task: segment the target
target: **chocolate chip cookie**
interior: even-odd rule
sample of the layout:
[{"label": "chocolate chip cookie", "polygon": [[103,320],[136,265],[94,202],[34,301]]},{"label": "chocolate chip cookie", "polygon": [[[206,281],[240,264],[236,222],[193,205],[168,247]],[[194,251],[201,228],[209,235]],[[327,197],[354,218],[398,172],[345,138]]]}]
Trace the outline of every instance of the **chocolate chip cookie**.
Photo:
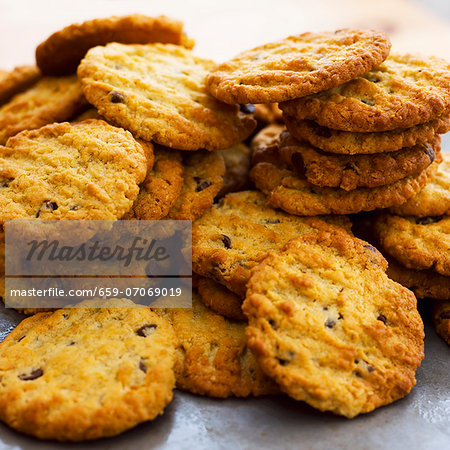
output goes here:
[{"label": "chocolate chip cookie", "polygon": [[186,37],[183,32],[183,23],[165,16],[151,17],[139,14],[129,15],[128,16],[103,18],[91,20],[81,23],[76,23],[66,27],[54,33],[36,48],[36,58],[37,64],[44,74],[51,75],[67,75],[76,72],[77,66],[90,48],[101,45],[105,45],[110,42],[118,42],[126,44],[145,44],[155,42],[167,43],[181,45],[192,49],[194,41]]},{"label": "chocolate chip cookie", "polygon": [[446,116],[440,117],[431,121],[408,128],[400,128],[389,131],[379,132],[349,132],[336,130],[318,125],[316,122],[309,120],[303,120],[284,115],[284,120],[290,133],[299,140],[305,140],[309,142],[313,145],[327,152],[342,154],[370,154],[386,152],[392,152],[406,147],[410,147],[420,144],[424,144],[433,140],[436,134],[443,134],[450,131],[450,116]]},{"label": "chocolate chip cookie", "polygon": [[249,325],[246,331],[247,341],[262,369],[278,383],[283,391],[297,400],[305,401],[316,408],[351,418],[392,402],[408,394],[416,383],[415,372],[424,357],[423,324],[416,307],[416,299],[409,290],[389,279],[385,273],[386,262],[378,251],[365,242],[341,232],[333,232],[304,236],[291,240],[283,251],[271,253],[252,272],[243,309],[249,320]]},{"label": "chocolate chip cookie", "polygon": [[310,119],[325,127],[350,132],[378,132],[410,127],[428,122],[449,113],[450,107],[450,66],[446,61],[436,58],[423,59],[409,55],[391,55],[386,61],[374,69],[342,85],[321,93],[279,104],[286,115],[300,119]]},{"label": "chocolate chip cookie", "polygon": [[103,121],[88,120],[83,122],[74,124],[64,123],[48,125],[37,130],[23,132],[9,139],[6,147],[0,147],[0,223],[16,219],[63,219],[112,220],[121,218],[131,207],[139,192],[139,183],[143,181],[147,168],[146,150],[127,131],[112,126]]},{"label": "chocolate chip cookie", "polygon": [[308,33],[288,37],[280,41],[266,44],[243,52],[234,58],[212,69],[207,79],[208,88],[215,97],[227,103],[273,103],[301,97],[335,87],[368,71],[380,64],[389,55],[390,43],[386,33],[370,30],[340,29],[334,32]]},{"label": "chocolate chip cookie", "polygon": [[393,257],[408,269],[425,270],[432,270],[444,276],[450,276],[450,216],[427,217],[423,218],[403,217],[386,214],[381,214],[374,222],[374,234],[382,249]]},{"label": "chocolate chip cookie", "polygon": [[299,235],[314,233],[327,230],[333,230],[337,227],[348,227],[348,219],[339,217],[333,219],[309,218],[297,217],[278,211],[266,205],[264,195],[256,191],[246,191],[227,195],[219,203],[215,205],[199,219],[193,223],[192,234],[192,251],[193,271],[201,275],[215,280],[241,297],[245,296],[246,285],[250,276],[250,270],[262,260],[269,251],[281,249],[287,241]]},{"label": "chocolate chip cookie", "polygon": [[197,150],[203,148],[210,150],[225,149],[243,140],[249,135],[257,124],[251,115],[240,112],[238,105],[227,105],[218,101],[206,91],[205,76],[214,65],[212,61],[195,56],[188,50],[180,46],[167,44],[129,45],[113,43],[90,49],[79,66],[78,72],[86,97],[108,121],[131,131],[135,136],[166,146],[183,150]]},{"label": "chocolate chip cookie", "polygon": [[0,145],[4,145],[9,137],[13,136],[21,131],[35,129],[54,122],[60,122],[71,119],[75,115],[88,106],[76,76],[70,76],[68,77],[43,77],[39,81],[26,91],[14,97],[11,101],[0,108]]},{"label": "chocolate chip cookie", "polygon": [[194,292],[192,309],[168,309],[164,311],[156,311],[165,317],[172,323],[178,342],[175,366],[176,384],[179,389],[197,394],[220,398],[258,396],[278,393],[279,389],[274,382],[261,371],[253,355],[247,347],[245,336],[245,323],[229,320],[207,309],[199,299],[198,294]]},{"label": "chocolate chip cookie", "polygon": [[129,300],[112,299],[104,302],[102,308],[95,308],[96,302],[87,301],[80,307],[69,309],[61,309],[53,313],[41,313],[24,320],[0,345],[0,419],[16,430],[44,439],[54,439],[64,441],[79,441],[116,435],[142,422],[154,419],[172,399],[172,392],[175,382],[173,370],[175,347],[175,338],[172,327],[165,320],[146,308],[132,308],[133,303]]}]

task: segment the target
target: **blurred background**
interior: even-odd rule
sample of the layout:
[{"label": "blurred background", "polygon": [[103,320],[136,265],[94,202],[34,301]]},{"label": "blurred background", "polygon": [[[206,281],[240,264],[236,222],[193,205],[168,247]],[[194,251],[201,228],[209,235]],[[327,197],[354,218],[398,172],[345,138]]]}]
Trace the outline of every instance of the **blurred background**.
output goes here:
[{"label": "blurred background", "polygon": [[450,60],[450,0],[225,0],[220,2],[213,0],[67,0],[0,0],[0,68],[7,69],[33,61],[35,47],[51,33],[71,23],[97,17],[128,14],[137,12],[150,15],[165,14],[185,21],[187,33],[197,41],[195,53],[220,61],[230,57],[242,50],[280,38],[305,31],[331,30],[347,26],[373,28],[388,31],[393,44],[393,51],[408,52],[440,56]]}]

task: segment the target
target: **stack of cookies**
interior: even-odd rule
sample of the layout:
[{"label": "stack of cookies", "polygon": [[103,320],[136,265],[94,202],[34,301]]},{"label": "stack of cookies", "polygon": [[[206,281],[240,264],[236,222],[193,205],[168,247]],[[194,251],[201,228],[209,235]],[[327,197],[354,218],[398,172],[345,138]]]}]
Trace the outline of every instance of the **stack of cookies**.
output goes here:
[{"label": "stack of cookies", "polygon": [[[423,357],[423,326],[413,293],[387,276],[387,262],[374,246],[353,236],[348,213],[398,206],[417,194],[436,175],[441,158],[439,134],[450,130],[450,69],[444,62],[389,55],[390,43],[385,33],[350,29],[321,33],[307,33],[258,47],[220,65],[192,54],[193,41],[184,35],[182,23],[165,17],[152,18],[138,15],[95,20],[67,27],[49,37],[36,51],[37,67],[22,67],[0,76],[0,245],[4,242],[3,224],[9,220],[193,220],[193,303],[190,309],[133,308],[130,299],[110,299],[98,310],[99,299],[88,300],[78,308],[52,312],[26,311],[33,316],[23,321],[0,346],[0,419],[20,431],[43,438],[77,441],[115,435],[141,422],[155,418],[171,400],[174,387],[201,395],[224,398],[286,393],[321,410],[352,417],[390,403],[408,394],[415,384],[415,372]],[[445,255],[431,267],[442,277],[448,277]],[[423,216],[448,215],[448,204],[444,212],[430,206]],[[432,197],[433,184],[428,184],[419,196]],[[408,268],[418,259],[408,253],[410,265],[393,253]],[[445,165],[435,180],[436,187],[446,170]],[[90,385],[87,389],[78,382],[81,378]]]}]

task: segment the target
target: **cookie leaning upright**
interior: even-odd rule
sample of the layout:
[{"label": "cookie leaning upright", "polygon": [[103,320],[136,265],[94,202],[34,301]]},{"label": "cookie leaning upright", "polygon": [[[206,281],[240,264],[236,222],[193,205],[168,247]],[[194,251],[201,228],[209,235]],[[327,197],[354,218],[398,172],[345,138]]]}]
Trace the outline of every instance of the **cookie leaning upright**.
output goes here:
[{"label": "cookie leaning upright", "polygon": [[365,242],[340,232],[304,236],[291,240],[282,252],[269,254],[252,272],[243,308],[250,321],[247,330],[248,344],[264,371],[276,381],[284,391],[297,400],[302,400],[321,410],[326,410],[349,417],[368,412],[380,406],[388,404],[408,394],[415,384],[415,372],[424,356],[423,325],[416,307],[416,299],[411,292],[389,279],[385,273],[387,263],[377,250]]},{"label": "cookie leaning upright", "polygon": [[245,139],[252,131],[257,124],[251,116],[241,113],[237,105],[229,105],[219,102],[206,91],[205,77],[214,65],[212,61],[195,56],[188,50],[180,46],[168,44],[126,45],[113,43],[103,47],[99,46],[89,50],[78,69],[78,74],[86,97],[108,121],[129,130],[136,136],[165,146],[183,150],[196,150],[203,148],[210,150],[225,149]]},{"label": "cookie leaning upright", "polygon": [[95,301],[86,301],[79,308],[58,310],[54,313],[41,313],[22,321],[0,345],[0,419],[16,430],[44,439],[54,439],[62,441],[79,441],[116,435],[142,422],[154,419],[171,400],[175,381],[173,372],[175,345],[175,337],[171,326],[147,308],[138,308],[129,300],[111,299],[103,302],[103,308],[95,308]]},{"label": "cookie leaning upright", "polygon": [[289,37],[280,41],[266,44],[244,52],[230,60],[213,68],[207,79],[208,90],[217,98],[228,103],[274,103],[301,97],[335,87],[368,71],[380,64],[389,55],[390,43],[386,34],[372,30],[363,30],[343,29],[335,32],[307,33]]},{"label": "cookie leaning upright", "polygon": [[188,48],[192,48],[194,42],[183,34],[183,23],[165,16],[153,17],[137,14],[127,16],[101,18],[73,24],[54,33],[38,46],[36,50],[36,61],[38,66],[45,75],[67,75],[75,72],[79,63],[89,49],[98,45],[105,45],[109,42],[118,42],[128,44],[144,44],[154,42],[168,43],[182,45]]},{"label": "cookie leaning upright", "polygon": [[64,123],[48,125],[34,131],[25,131],[10,139],[5,147],[0,147],[0,223],[16,219],[68,219],[109,220],[120,219],[131,207],[139,192],[139,183],[144,179],[148,165],[146,153],[152,150],[150,144],[146,144],[146,149],[132,137],[129,132],[112,126],[103,121],[88,120],[74,124]]}]

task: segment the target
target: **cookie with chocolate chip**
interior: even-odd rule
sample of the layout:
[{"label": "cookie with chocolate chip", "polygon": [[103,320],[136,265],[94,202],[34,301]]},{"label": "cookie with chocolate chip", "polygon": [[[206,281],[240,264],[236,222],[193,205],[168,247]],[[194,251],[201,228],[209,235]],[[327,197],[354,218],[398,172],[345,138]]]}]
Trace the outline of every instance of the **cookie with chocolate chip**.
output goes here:
[{"label": "cookie with chocolate chip", "polygon": [[241,309],[243,299],[222,285],[211,279],[203,277],[199,277],[198,284],[198,289],[199,297],[203,304],[216,313],[228,318],[243,321],[247,320]]},{"label": "cookie with chocolate chip", "polygon": [[440,154],[437,155],[435,161],[419,174],[405,177],[393,183],[382,186],[370,188],[362,187],[348,191],[339,188],[319,187],[310,183],[303,174],[292,168],[292,164],[287,164],[280,156],[276,141],[269,151],[260,152],[257,164],[252,168],[250,175],[256,187],[267,195],[267,201],[270,206],[281,209],[291,214],[303,216],[311,216],[327,214],[349,214],[400,205],[419,192],[426,184],[434,178],[441,160]]},{"label": "cookie with chocolate chip", "polygon": [[180,194],[166,216],[167,220],[194,220],[204,214],[211,206],[223,186],[223,179],[226,170],[223,156],[218,152],[210,152],[204,150],[193,153],[186,153],[182,155],[183,165],[183,184],[181,188]]},{"label": "cookie with chocolate chip", "polygon": [[62,122],[70,119],[88,106],[83,94],[81,86],[75,75],[67,77],[43,77],[35,84],[24,92],[15,96],[7,103],[0,108],[0,144],[4,145],[9,137],[13,136],[24,130],[32,130],[54,122]]},{"label": "cookie with chocolate chip", "polygon": [[0,345],[0,419],[16,430],[44,439],[54,439],[62,441],[81,441],[116,435],[142,422],[151,420],[160,414],[171,400],[175,381],[173,369],[175,353],[175,336],[169,323],[146,308],[134,308],[134,303],[129,300],[112,299],[107,301],[87,301],[71,309],[61,309],[53,313],[41,313],[24,320],[13,331]]},{"label": "cookie with chocolate chip", "polygon": [[139,183],[143,181],[148,167],[147,150],[126,131],[112,126],[103,121],[88,120],[83,122],[74,124],[64,123],[48,125],[37,130],[23,132],[10,139],[5,147],[0,147],[0,223],[16,219],[68,219],[109,220],[120,219],[131,207],[139,192]]},{"label": "cookie with chocolate chip", "polygon": [[420,217],[435,216],[450,215],[450,155],[446,152],[442,153],[443,161],[440,165],[433,180],[424,187],[418,194],[414,196],[405,203],[399,206],[390,208],[391,213],[402,216],[411,216]]},{"label": "cookie with chocolate chip", "polygon": [[269,43],[241,53],[234,58],[211,69],[207,79],[208,90],[217,98],[227,103],[274,103],[301,97],[335,87],[368,71],[380,64],[388,56],[391,44],[385,33],[372,30],[342,29],[334,32],[308,33],[288,37],[277,42]]},{"label": "cookie with chocolate chip", "polygon": [[374,222],[373,229],[375,237],[379,243],[380,247],[408,269],[425,270],[431,270],[445,276],[450,276],[450,216],[439,216],[416,218],[411,216],[403,217],[386,214],[381,214]]},{"label": "cookie with chocolate chip", "polygon": [[45,75],[68,75],[76,72],[77,66],[90,48],[101,45],[105,45],[109,42],[119,42],[125,44],[145,44],[155,42],[174,44],[192,48],[194,44],[193,40],[186,37],[183,31],[183,23],[165,16],[151,17],[139,14],[118,17],[114,16],[106,18],[100,18],[70,25],[54,33],[38,46],[36,50],[36,63]]},{"label": "cookie with chocolate chip", "polygon": [[129,130],[137,137],[169,147],[184,150],[197,150],[203,148],[210,150],[224,149],[240,142],[250,135],[256,124],[251,114],[240,112],[238,105],[227,105],[218,101],[206,91],[205,76],[214,65],[212,61],[195,56],[188,50],[180,46],[168,44],[128,45],[113,43],[90,49],[78,68],[78,72],[86,97],[108,121]]},{"label": "cookie with chocolate chip", "polygon": [[154,166],[148,172],[144,181],[140,186],[140,190],[131,210],[122,219],[157,220],[165,218],[179,197],[183,186],[184,180],[183,176],[184,170],[180,153],[175,151],[156,146],[154,151],[155,159]]},{"label": "cookie with chocolate chip", "polygon": [[211,311],[203,305],[195,291],[192,300],[192,308],[172,309],[157,312],[167,318],[173,327],[178,341],[176,353],[175,371],[177,388],[196,394],[220,398],[258,396],[279,393],[277,385],[261,371],[252,353],[246,345],[245,332],[246,323],[230,320]]},{"label": "cookie with chocolate chip", "polygon": [[[409,176],[417,175],[429,166],[440,152],[440,137],[436,136],[431,142],[404,148],[395,152],[366,155],[341,155],[324,152],[305,141],[298,141],[291,136],[289,132],[281,133],[279,151],[280,157],[300,175],[305,177],[312,185],[322,187],[337,187],[349,192],[359,187],[374,188],[390,184]],[[438,159],[442,159],[439,154]]]},{"label": "cookie with chocolate chip", "polygon": [[448,114],[450,107],[450,66],[446,61],[436,58],[423,59],[409,55],[390,55],[383,64],[344,84],[320,93],[279,104],[284,114],[295,118],[312,120],[324,127],[351,132],[378,132],[411,127],[431,121]]},{"label": "cookie with chocolate chip", "polygon": [[393,152],[400,149],[426,143],[432,141],[437,134],[443,134],[450,131],[450,116],[446,115],[425,123],[408,128],[400,128],[388,131],[380,132],[352,132],[336,130],[322,126],[311,120],[304,120],[284,115],[284,121],[288,129],[293,136],[300,140],[306,140],[314,146],[319,148],[327,152],[341,154],[372,154],[386,152]]},{"label": "cookie with chocolate chip", "polygon": [[450,346],[450,302],[440,302],[435,304],[432,315],[433,320],[436,331]]},{"label": "cookie with chocolate chip", "polygon": [[387,272],[388,276],[395,281],[401,284],[412,291],[418,299],[430,298],[441,300],[450,300],[450,277],[442,275],[432,270],[421,270],[409,269],[400,264],[393,258],[389,258],[389,264]]},{"label": "cookie with chocolate chip", "polygon": [[37,82],[41,75],[39,69],[35,66],[19,66],[10,71],[0,70],[0,105],[8,101],[15,95],[27,89]]},{"label": "cookie with chocolate chip", "polygon": [[351,418],[397,400],[408,394],[416,383],[415,372],[424,357],[424,336],[423,323],[417,310],[415,297],[409,290],[389,279],[385,272],[386,262],[379,252],[367,243],[341,232],[333,232],[304,236],[291,240],[283,251],[270,253],[252,272],[243,309],[250,322],[246,332],[248,344],[265,373],[273,378],[288,395],[323,411],[329,411]]},{"label": "cookie with chocolate chip", "polygon": [[349,229],[349,222],[347,218],[339,217],[334,218],[296,217],[274,209],[266,204],[264,195],[256,191],[245,191],[227,195],[200,218],[193,223],[192,234],[192,267],[195,272],[205,277],[213,279],[241,297],[245,295],[246,285],[250,276],[250,270],[262,260],[269,251],[279,250],[291,239],[299,235],[315,233],[322,231],[344,228]]}]

